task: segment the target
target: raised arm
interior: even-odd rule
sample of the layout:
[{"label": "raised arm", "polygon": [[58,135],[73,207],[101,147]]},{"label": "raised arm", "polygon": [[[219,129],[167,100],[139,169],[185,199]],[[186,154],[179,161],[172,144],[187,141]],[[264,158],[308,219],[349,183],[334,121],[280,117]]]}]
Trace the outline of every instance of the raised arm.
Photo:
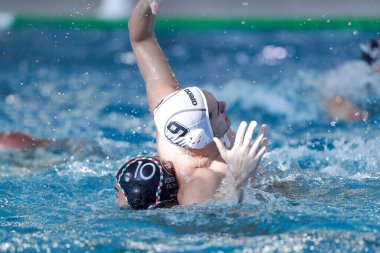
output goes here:
[{"label": "raised arm", "polygon": [[136,57],[139,69],[142,76],[146,83],[147,97],[150,110],[152,114],[155,108],[164,97],[179,89],[179,85],[169,65],[167,60],[158,43],[154,34],[155,18],[151,10],[149,0],[139,0],[136,5],[133,11],[128,24],[131,44]]}]

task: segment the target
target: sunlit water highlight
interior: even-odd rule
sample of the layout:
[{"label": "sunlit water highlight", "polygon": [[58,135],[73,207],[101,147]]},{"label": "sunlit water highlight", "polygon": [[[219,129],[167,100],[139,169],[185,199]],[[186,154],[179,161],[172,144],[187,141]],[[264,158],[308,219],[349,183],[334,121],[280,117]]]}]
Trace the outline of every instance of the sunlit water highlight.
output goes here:
[{"label": "sunlit water highlight", "polygon": [[212,200],[202,205],[150,211],[121,211],[114,204],[113,176],[122,163],[137,154],[155,154],[154,126],[146,104],[145,88],[134,61],[126,30],[87,30],[45,27],[40,28],[26,27],[0,30],[0,131],[21,131],[39,137],[67,140],[67,149],[0,150],[0,252],[111,252],[130,251],[195,252],[237,251],[252,252],[380,252],[380,185],[379,126],[376,119],[365,122],[349,124],[329,120],[324,111],[321,100],[321,80],[326,72],[348,61],[359,57],[358,44],[377,34],[369,32],[335,31],[273,31],[269,32],[224,30],[206,31],[158,31],[158,37],[182,86],[198,85],[214,92],[217,98],[225,100],[235,129],[239,121],[254,119],[269,125],[270,148],[263,160],[263,168],[258,177],[246,190],[244,205],[237,206],[233,198]]}]

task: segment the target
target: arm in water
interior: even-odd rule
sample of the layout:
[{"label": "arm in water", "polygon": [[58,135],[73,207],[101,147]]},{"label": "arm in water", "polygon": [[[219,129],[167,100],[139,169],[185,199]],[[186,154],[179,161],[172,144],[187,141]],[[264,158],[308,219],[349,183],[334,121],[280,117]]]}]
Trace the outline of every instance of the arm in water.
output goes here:
[{"label": "arm in water", "polygon": [[220,139],[214,137],[214,140],[219,150],[222,157],[226,162],[228,166],[227,177],[230,173],[232,177],[232,182],[227,182],[231,185],[226,186],[238,192],[238,202],[241,203],[243,196],[242,188],[247,182],[249,178],[255,176],[257,173],[260,162],[267,149],[268,144],[268,140],[265,136],[267,125],[262,125],[260,132],[256,139],[252,142],[253,133],[257,125],[256,121],[251,121],[247,130],[247,123],[242,121],[236,134],[235,142],[232,149],[228,150]]},{"label": "arm in water", "polygon": [[[47,150],[51,150],[51,152],[57,153],[57,151],[66,152],[70,156],[74,156],[77,158],[82,159],[85,157],[90,155],[105,156],[107,155],[95,142],[78,139],[64,139],[60,140],[40,138],[36,138],[26,134],[19,132],[10,132],[6,133],[0,133],[0,148],[5,149],[18,149],[24,151],[32,151],[41,148]],[[66,158],[61,161],[62,162],[66,161],[69,158]]]},{"label": "arm in water", "polygon": [[153,113],[155,108],[161,101],[164,97],[179,89],[179,85],[169,65],[167,60],[158,43],[154,34],[155,16],[152,12],[150,5],[152,6],[154,11],[158,10],[159,1],[155,0],[139,0],[133,11],[128,24],[131,44],[134,52],[136,56],[139,69],[146,84],[147,96],[150,111]]},{"label": "arm in water", "polygon": [[340,96],[335,96],[329,99],[328,99],[325,106],[326,106],[326,112],[328,113],[329,117],[335,120],[338,119],[338,120],[353,121],[367,120],[368,116],[368,113],[360,108],[349,101]]},{"label": "arm in water", "polygon": [[55,142],[54,141],[47,139],[41,139],[35,138],[25,134],[17,132],[12,132],[8,133],[0,134],[0,147],[11,148],[23,148],[42,147],[46,147],[53,144]]}]

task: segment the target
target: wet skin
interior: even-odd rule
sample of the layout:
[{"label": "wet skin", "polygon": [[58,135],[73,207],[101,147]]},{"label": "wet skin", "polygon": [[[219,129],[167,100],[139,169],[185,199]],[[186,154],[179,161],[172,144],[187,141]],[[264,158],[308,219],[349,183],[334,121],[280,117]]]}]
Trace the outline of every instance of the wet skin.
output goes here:
[{"label": "wet skin", "polygon": [[231,121],[228,117],[226,113],[226,103],[223,101],[217,101],[213,94],[205,90],[202,90],[206,98],[209,111],[209,115],[211,126],[213,130],[215,138],[216,137],[221,137],[229,130],[231,125]]}]

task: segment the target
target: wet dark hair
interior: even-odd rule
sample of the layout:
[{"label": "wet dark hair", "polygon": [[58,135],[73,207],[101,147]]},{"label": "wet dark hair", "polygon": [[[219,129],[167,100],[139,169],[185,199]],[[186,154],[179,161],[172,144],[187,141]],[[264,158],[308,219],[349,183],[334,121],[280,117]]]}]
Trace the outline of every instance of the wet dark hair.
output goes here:
[{"label": "wet dark hair", "polygon": [[154,197],[155,192],[153,192],[149,191],[149,187],[143,182],[139,181],[135,181],[130,183],[128,188],[126,194],[128,197],[128,203],[132,209],[140,210],[142,209],[146,209],[149,207],[150,203],[154,202]]}]

